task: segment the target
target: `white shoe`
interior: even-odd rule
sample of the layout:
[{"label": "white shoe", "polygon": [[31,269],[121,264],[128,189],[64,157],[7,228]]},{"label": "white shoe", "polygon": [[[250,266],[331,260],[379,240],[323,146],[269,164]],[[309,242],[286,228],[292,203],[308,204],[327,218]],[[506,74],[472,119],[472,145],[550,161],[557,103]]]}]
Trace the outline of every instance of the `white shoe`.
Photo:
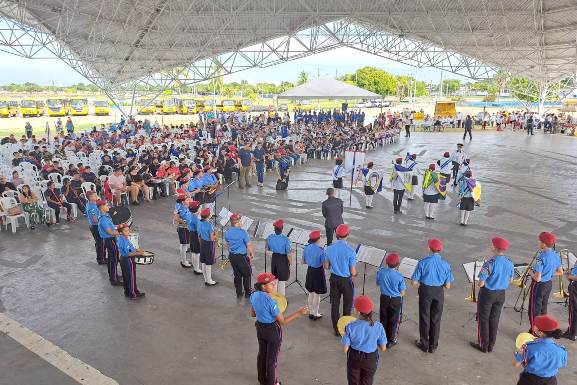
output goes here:
[{"label": "white shoe", "polygon": [[263,187],[263,183],[258,183],[259,188],[260,187]]},{"label": "white shoe", "polygon": [[183,262],[182,260],[180,263],[182,267],[187,268],[193,267],[192,266],[192,264],[190,262],[186,261]]}]

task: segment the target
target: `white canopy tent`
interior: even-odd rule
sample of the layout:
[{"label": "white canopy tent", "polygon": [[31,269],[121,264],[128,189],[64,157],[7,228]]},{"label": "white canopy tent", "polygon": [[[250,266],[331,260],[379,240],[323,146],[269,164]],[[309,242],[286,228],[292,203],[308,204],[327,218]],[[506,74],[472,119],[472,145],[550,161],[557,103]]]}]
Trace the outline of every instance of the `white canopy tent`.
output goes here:
[{"label": "white canopy tent", "polygon": [[312,99],[371,99],[380,98],[380,95],[374,93],[350,84],[330,78],[318,78],[293,88],[283,93],[278,96],[279,99],[297,99],[301,100]]}]

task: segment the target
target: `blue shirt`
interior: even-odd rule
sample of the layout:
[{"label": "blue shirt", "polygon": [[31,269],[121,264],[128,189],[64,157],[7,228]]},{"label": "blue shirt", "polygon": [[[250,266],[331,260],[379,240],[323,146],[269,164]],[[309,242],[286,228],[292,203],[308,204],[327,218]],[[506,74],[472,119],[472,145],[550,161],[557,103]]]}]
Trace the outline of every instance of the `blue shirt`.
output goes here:
[{"label": "blue shirt", "polygon": [[418,261],[419,262],[411,278],[412,281],[417,281],[428,286],[442,286],[453,281],[454,279],[450,264],[442,259],[438,253],[434,253]]},{"label": "blue shirt", "polygon": [[205,173],[201,179],[203,185],[212,185],[216,183],[217,183],[216,177],[213,174],[209,173]]},{"label": "blue shirt", "polygon": [[381,267],[376,276],[376,284],[379,285],[381,294],[386,296],[393,297],[401,297],[401,292],[406,290],[406,284],[404,278],[395,268]]},{"label": "blue shirt", "polygon": [[522,362],[526,372],[541,377],[552,377],[557,375],[558,369],[567,366],[567,353],[565,347],[557,344],[550,338],[542,338],[526,344],[524,348],[520,352],[516,354],[516,358],[517,362]]},{"label": "blue shirt", "polygon": [[195,179],[190,180],[188,184],[187,191],[187,192],[191,192],[195,190],[200,190],[204,185],[203,179],[193,178]]},{"label": "blue shirt", "polygon": [[197,231],[201,239],[207,241],[211,241],[211,234],[213,231],[213,227],[211,223],[207,220],[200,220],[197,225]]},{"label": "blue shirt", "polygon": [[[100,215],[100,211],[96,204],[90,201],[86,204],[85,209],[85,214],[88,220],[89,226],[93,226],[98,224],[98,218]],[[96,217],[96,221],[93,221],[93,217]]]},{"label": "blue shirt", "polygon": [[279,235],[275,234],[268,235],[266,242],[267,248],[274,253],[288,255],[291,249],[290,241],[286,235],[280,234]]},{"label": "blue shirt", "polygon": [[251,305],[256,315],[257,321],[263,323],[268,324],[272,323],[276,321],[276,317],[280,314],[280,310],[277,304],[268,293],[261,291],[256,291],[251,294],[250,299]]},{"label": "blue shirt", "polygon": [[120,256],[125,258],[129,257],[129,253],[134,252],[136,249],[129,239],[123,235],[121,235],[116,237],[117,245]]},{"label": "blue shirt", "polygon": [[183,213],[186,216],[183,218],[187,223],[187,230],[197,232],[198,225],[200,221],[200,220],[196,213],[193,213],[189,211],[186,213],[182,212],[181,217]]},{"label": "blue shirt", "polygon": [[559,253],[552,249],[545,249],[540,251],[538,256],[536,262],[532,268],[534,272],[541,272],[541,282],[547,282],[551,280],[556,270],[561,266],[561,262]]},{"label": "blue shirt", "polygon": [[345,277],[351,277],[350,268],[356,266],[356,252],[348,244],[345,240],[338,240],[326,248],[326,258],[330,264],[330,272],[338,276]]},{"label": "blue shirt", "polygon": [[324,249],[316,244],[312,243],[305,246],[303,250],[303,259],[306,264],[310,267],[315,268],[322,267],[324,263],[326,256]]},{"label": "blue shirt", "polygon": [[241,165],[244,167],[246,167],[250,166],[252,155],[251,151],[243,148],[241,148],[238,152],[238,157],[241,161]]},{"label": "blue shirt", "polygon": [[577,261],[574,266],[571,270],[570,275],[577,275]]},{"label": "blue shirt", "polygon": [[265,156],[265,152],[264,148],[259,148],[261,149],[255,148],[257,149],[253,150],[253,155],[255,159],[256,162],[264,162]]},{"label": "blue shirt", "polygon": [[479,281],[485,281],[484,288],[491,290],[504,290],[508,288],[510,283],[514,276],[514,264],[505,256],[501,255],[499,256],[495,256],[490,260],[485,262],[478,276]]},{"label": "blue shirt", "polygon": [[112,221],[111,217],[107,214],[102,214],[99,216],[98,225],[98,231],[101,238],[104,239],[112,238],[114,236],[107,233],[105,229],[115,230],[115,226]]},{"label": "blue shirt", "polygon": [[235,254],[247,254],[247,246],[250,241],[248,233],[244,229],[237,227],[233,227],[228,229],[225,233],[224,237],[228,244],[229,248],[229,252]]},{"label": "blue shirt", "polygon": [[380,322],[374,322],[372,327],[369,322],[362,320],[357,320],[345,326],[345,333],[342,338],[342,345],[347,346],[358,351],[369,353],[377,352],[378,345],[387,345],[387,340],[384,328]]}]

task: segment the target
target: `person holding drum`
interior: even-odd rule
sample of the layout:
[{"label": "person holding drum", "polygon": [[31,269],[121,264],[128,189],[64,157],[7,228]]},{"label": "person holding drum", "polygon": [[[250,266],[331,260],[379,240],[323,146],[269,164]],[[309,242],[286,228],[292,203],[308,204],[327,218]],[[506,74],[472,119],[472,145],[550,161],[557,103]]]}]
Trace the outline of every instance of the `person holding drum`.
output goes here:
[{"label": "person holding drum", "polygon": [[305,286],[306,290],[309,291],[308,302],[308,306],[310,311],[309,315],[309,319],[314,320],[319,320],[322,316],[319,311],[320,302],[322,294],[326,294],[327,288],[324,267],[324,263],[326,256],[324,248],[320,246],[320,242],[321,234],[319,230],[310,232],[308,244],[303,248],[303,258],[302,263],[308,265]]},{"label": "person holding drum", "polygon": [[103,200],[98,200],[96,203],[100,211],[100,215],[98,219],[98,230],[100,238],[103,240],[107,251],[108,259],[108,272],[111,285],[115,286],[119,286],[123,285],[117,273],[119,254],[115,237],[119,235],[119,234],[109,214],[109,207],[107,201]]},{"label": "person holding drum", "polygon": [[299,308],[296,312],[285,318],[274,299],[270,295],[276,292],[276,276],[270,273],[264,273],[258,274],[256,283],[254,286],[255,291],[250,296],[251,307],[249,315],[257,318],[255,323],[259,348],[257,359],[258,382],[262,385],[274,385],[279,384],[277,377],[277,361],[282,341],[282,337],[283,333],[282,328],[303,315],[307,315],[308,309],[306,306]]},{"label": "person holding drum", "polygon": [[129,239],[130,230],[128,224],[121,224],[117,226],[119,234],[116,239],[120,256],[120,262],[124,285],[124,295],[133,300],[138,299],[146,295],[144,292],[140,292],[137,287],[136,280],[135,264],[134,257],[142,255],[142,249],[136,249]]},{"label": "person holding drum", "polygon": [[200,244],[200,260],[205,281],[205,286],[213,286],[219,283],[212,279],[212,266],[215,261],[215,251],[216,235],[213,226],[210,222],[211,210],[207,208],[200,211],[201,219],[197,226]]},{"label": "person holding drum", "polygon": [[287,236],[282,234],[284,222],[281,218],[273,222],[274,231],[275,233],[268,236],[266,240],[266,248],[272,252],[271,263],[271,271],[278,279],[277,289],[280,294],[285,295],[286,282],[290,276],[290,268],[291,260],[289,256],[291,249],[290,241]]},{"label": "person holding drum", "polygon": [[371,385],[377,368],[379,355],[378,348],[382,351],[386,351],[387,338],[382,324],[372,320],[372,313],[374,306],[372,300],[367,296],[360,296],[355,298],[354,303],[355,309],[359,316],[359,319],[346,325],[344,334],[341,341],[343,346],[343,350],[347,355],[347,379],[349,385]]}]

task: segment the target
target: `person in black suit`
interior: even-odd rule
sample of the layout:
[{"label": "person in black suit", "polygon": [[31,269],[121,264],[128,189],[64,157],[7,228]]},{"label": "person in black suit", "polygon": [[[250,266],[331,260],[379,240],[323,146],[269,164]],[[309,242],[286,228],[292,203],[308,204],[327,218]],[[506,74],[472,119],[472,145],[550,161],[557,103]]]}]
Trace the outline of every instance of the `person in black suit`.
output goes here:
[{"label": "person in black suit", "polygon": [[322,203],[322,214],[325,219],[325,227],[327,242],[327,246],[332,244],[333,239],[335,230],[337,226],[344,223],[342,216],[343,210],[343,202],[341,199],[334,197],[335,191],[333,188],[328,188],[325,194],[329,197],[324,201]]}]

